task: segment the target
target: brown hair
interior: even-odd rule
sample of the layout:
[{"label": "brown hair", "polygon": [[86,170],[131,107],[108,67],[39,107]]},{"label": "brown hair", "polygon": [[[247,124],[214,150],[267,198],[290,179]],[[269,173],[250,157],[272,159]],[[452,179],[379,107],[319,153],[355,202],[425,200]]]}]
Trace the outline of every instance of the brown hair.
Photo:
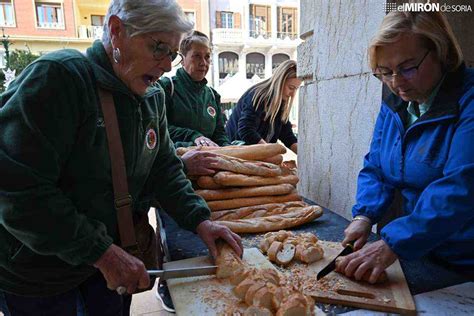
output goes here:
[{"label": "brown hair", "polygon": [[435,52],[438,59],[447,71],[452,71],[459,67],[463,60],[462,52],[457,40],[444,14],[440,12],[407,12],[393,11],[386,15],[379,30],[371,42],[368,49],[369,63],[374,72],[377,67],[377,48],[391,44],[398,41],[403,34],[411,33],[421,37],[425,46]]},{"label": "brown hair", "polygon": [[187,36],[181,41],[180,46],[180,51],[185,57],[191,48],[194,43],[195,44],[201,45],[206,47],[210,49],[210,42],[209,37],[205,34],[201,32],[194,30],[191,34]]}]

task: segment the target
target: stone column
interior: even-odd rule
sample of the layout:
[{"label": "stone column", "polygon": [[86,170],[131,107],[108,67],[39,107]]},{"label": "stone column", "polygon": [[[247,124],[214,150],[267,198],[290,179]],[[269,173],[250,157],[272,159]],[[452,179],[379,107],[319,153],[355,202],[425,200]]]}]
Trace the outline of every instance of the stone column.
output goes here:
[{"label": "stone column", "polygon": [[219,50],[217,46],[215,46],[213,47],[212,56],[212,70],[213,74],[212,79],[212,86],[215,90],[216,89],[219,87],[219,59],[218,54],[219,56]]},{"label": "stone column", "polygon": [[272,3],[271,8],[271,37],[274,42],[277,38],[277,5],[276,3]]},{"label": "stone column", "polygon": [[265,55],[265,78],[269,78],[272,74],[272,54],[273,50],[271,48]]},{"label": "stone column", "polygon": [[369,145],[376,117],[380,107],[381,93],[381,84],[373,78],[367,64],[367,50],[368,42],[378,28],[385,14],[380,0],[355,0],[351,1],[339,0],[301,0],[301,9],[300,32],[303,43],[298,46],[298,76],[304,79],[305,83],[300,89],[299,99],[298,150],[299,193],[348,218],[353,204],[356,190],[356,179]]},{"label": "stone column", "polygon": [[243,50],[242,50],[239,55],[239,69],[238,74],[242,79],[246,79],[246,55],[247,53]]}]

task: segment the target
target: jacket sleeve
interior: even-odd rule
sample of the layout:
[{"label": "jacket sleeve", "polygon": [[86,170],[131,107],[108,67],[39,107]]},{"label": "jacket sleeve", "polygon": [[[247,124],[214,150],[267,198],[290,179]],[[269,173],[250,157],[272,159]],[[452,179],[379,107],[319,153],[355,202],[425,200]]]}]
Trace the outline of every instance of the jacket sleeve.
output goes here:
[{"label": "jacket sleeve", "polygon": [[221,104],[221,98],[219,94],[214,89],[210,88],[214,94],[217,107],[216,120],[216,127],[211,139],[213,141],[219,145],[220,146],[226,146],[230,145],[230,142],[226,133],[224,125],[224,122]]},{"label": "jacket sleeve", "polygon": [[278,138],[283,142],[286,147],[290,148],[293,144],[297,143],[297,139],[292,129],[292,124],[288,119],[288,122],[284,123],[280,132],[280,134]]},{"label": "jacket sleeve", "polygon": [[381,235],[394,252],[404,259],[418,259],[443,242],[451,235],[459,230],[474,218],[473,206],[474,186],[474,88],[471,88],[460,103],[467,105],[460,117],[451,140],[447,161],[443,169],[443,176],[430,184],[424,189],[413,211],[410,215],[399,218],[390,223],[382,229]]},{"label": "jacket sleeve", "polygon": [[[156,199],[160,204],[180,226],[186,229],[194,231],[201,222],[210,218],[210,211],[206,203],[202,198],[195,194],[190,181],[186,178],[181,160],[177,157],[167,129],[166,114],[163,106],[161,108],[159,122],[159,134],[160,144],[159,151],[152,169],[150,176]],[[162,103],[164,100],[157,99],[157,102]]]},{"label": "jacket sleeve", "polygon": [[[179,146],[175,147],[186,147],[193,146],[195,139],[203,135],[197,131],[187,128],[175,126],[172,121],[170,116],[168,118],[168,129],[171,140],[175,143],[179,142]],[[170,82],[172,79],[167,78],[163,78],[158,81],[160,85],[163,89],[165,94],[165,98],[166,112],[171,113],[174,105],[173,100],[171,93]]]},{"label": "jacket sleeve", "polygon": [[0,225],[24,245],[37,254],[55,256],[72,265],[90,264],[96,261],[113,242],[112,238],[108,235],[104,224],[79,213],[72,202],[57,185],[60,180],[62,168],[66,163],[74,145],[78,129],[85,119],[84,111],[78,106],[91,96],[79,93],[77,76],[67,70],[60,64],[47,61],[37,61],[27,67],[2,96],[0,112]]},{"label": "jacket sleeve", "polygon": [[381,170],[380,155],[380,151],[381,141],[384,123],[388,111],[383,105],[376,121],[369,152],[364,158],[363,167],[359,174],[358,178],[356,198],[356,203],[352,210],[352,216],[363,215],[371,219],[372,223],[378,222],[386,211],[393,199],[394,191],[394,187],[385,181]]},{"label": "jacket sleeve", "polygon": [[252,99],[253,93],[246,93],[241,100],[243,102],[242,107],[242,112],[237,126],[238,134],[243,141],[247,144],[256,144],[262,139],[257,130],[257,122],[259,118],[257,111],[254,107],[252,103]]}]

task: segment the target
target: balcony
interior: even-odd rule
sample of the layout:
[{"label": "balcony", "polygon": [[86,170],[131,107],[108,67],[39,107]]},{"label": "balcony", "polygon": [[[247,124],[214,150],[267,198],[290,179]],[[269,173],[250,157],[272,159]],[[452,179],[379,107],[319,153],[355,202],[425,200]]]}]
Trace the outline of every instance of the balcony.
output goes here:
[{"label": "balcony", "polygon": [[82,25],[78,26],[78,37],[82,39],[87,39],[98,40],[102,39],[103,31],[103,26],[91,26]]},{"label": "balcony", "polygon": [[250,30],[249,32],[249,36],[250,38],[261,39],[270,39],[272,34],[270,33],[272,32],[262,31]]},{"label": "balcony", "polygon": [[64,23],[62,22],[38,22],[38,26],[39,28],[56,29],[64,29],[65,27]]},{"label": "balcony", "polygon": [[217,28],[213,30],[212,31],[212,36],[213,36],[212,40],[213,44],[233,44],[242,43],[244,39],[244,33],[242,29],[230,28]]},{"label": "balcony", "polygon": [[277,32],[277,38],[281,40],[294,40],[298,39],[298,35],[294,33],[286,32]]},{"label": "balcony", "polygon": [[2,20],[4,21],[0,21],[0,27],[14,27],[16,26],[14,21],[12,20],[10,21],[6,20]]}]

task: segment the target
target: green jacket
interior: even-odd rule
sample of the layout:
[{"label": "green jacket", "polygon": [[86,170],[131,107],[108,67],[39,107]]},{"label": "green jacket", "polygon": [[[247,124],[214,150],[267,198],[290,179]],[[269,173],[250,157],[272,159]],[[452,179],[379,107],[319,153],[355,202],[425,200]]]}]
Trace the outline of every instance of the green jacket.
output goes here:
[{"label": "green jacket", "polygon": [[180,68],[172,79],[166,78],[160,79],[159,83],[163,88],[165,92],[166,107],[169,133],[176,147],[184,147],[193,146],[195,139],[201,136],[205,136],[221,146],[229,145],[229,140],[226,134],[224,127],[223,115],[221,111],[220,100],[220,95],[213,89],[207,86],[207,80],[205,79],[200,82],[194,82],[184,69]]},{"label": "green jacket", "polygon": [[[114,74],[102,44],[96,41],[85,56],[75,50],[63,50],[45,55],[27,67],[1,97],[0,118],[0,289],[15,294],[29,296],[45,296],[64,292],[75,287],[97,271],[92,265],[112,243],[118,243],[110,163],[105,129],[97,92],[98,87],[110,90],[114,98],[126,163],[130,193],[133,198],[134,214],[146,214],[151,200],[156,198],[164,209],[183,227],[193,231],[200,222],[209,218],[210,214],[205,202],[194,193],[182,170],[182,164],[176,155],[168,134],[162,89],[152,87],[144,97],[135,96]],[[156,144],[150,136],[154,131]]]}]

